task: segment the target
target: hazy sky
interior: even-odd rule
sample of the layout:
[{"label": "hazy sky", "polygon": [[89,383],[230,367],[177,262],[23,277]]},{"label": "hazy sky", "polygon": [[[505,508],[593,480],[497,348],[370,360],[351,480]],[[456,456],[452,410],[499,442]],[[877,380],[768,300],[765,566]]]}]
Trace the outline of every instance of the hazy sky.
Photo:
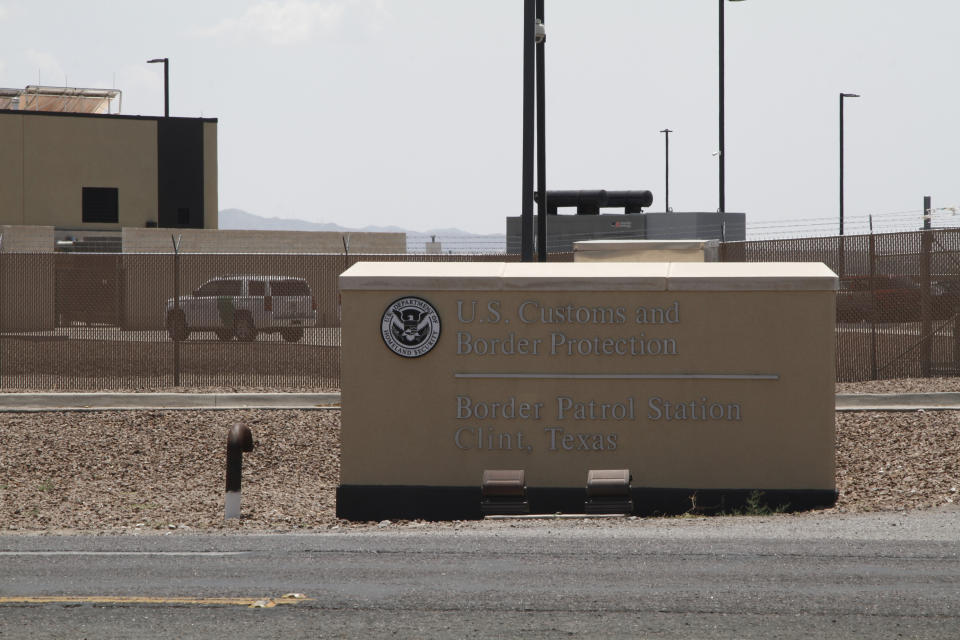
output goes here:
[{"label": "hazy sky", "polygon": [[[219,203],[263,216],[289,217],[354,226],[394,224],[416,230],[454,226],[473,232],[503,232],[505,216],[519,214],[521,202],[522,0],[169,0],[158,2],[95,0],[0,0],[0,87],[37,84],[120,88],[126,114],[162,114],[162,65],[145,65],[147,58],[170,57],[171,115],[219,118]],[[873,213],[879,227],[917,228],[924,194],[932,196],[935,207],[960,206],[960,1],[951,0],[749,0],[726,4],[727,211],[746,211],[750,236],[763,236],[790,231],[836,233],[838,212],[838,93],[844,91],[863,95],[845,103],[847,233]],[[716,211],[717,205],[718,0],[546,0],[547,54],[547,177],[549,189],[652,189],[655,210],[664,210],[664,127],[672,128],[670,204],[674,210]],[[934,218],[937,225],[960,226],[960,216],[944,210]]]}]

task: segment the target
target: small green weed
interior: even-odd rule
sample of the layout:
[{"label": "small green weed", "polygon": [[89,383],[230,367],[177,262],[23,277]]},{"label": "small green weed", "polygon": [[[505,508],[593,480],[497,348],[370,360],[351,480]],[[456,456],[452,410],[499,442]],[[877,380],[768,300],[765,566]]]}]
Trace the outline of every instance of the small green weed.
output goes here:
[{"label": "small green weed", "polygon": [[747,499],[745,507],[731,511],[729,515],[756,516],[763,516],[784,513],[789,509],[789,503],[779,505],[775,508],[772,508],[763,500],[764,492],[757,490],[753,490]]},{"label": "small green weed", "polygon": [[764,492],[759,490],[753,490],[747,498],[744,507],[727,510],[723,508],[724,504],[706,506],[698,504],[696,492],[689,496],[691,508],[681,515],[684,517],[709,515],[732,516],[764,516],[784,513],[788,511],[790,507],[789,503],[771,507],[763,500]]}]

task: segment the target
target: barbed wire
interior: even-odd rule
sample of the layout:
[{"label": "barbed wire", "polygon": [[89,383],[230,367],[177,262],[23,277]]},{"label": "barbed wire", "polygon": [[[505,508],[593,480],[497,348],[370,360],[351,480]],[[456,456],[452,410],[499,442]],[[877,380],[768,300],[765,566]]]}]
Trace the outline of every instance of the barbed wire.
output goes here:
[{"label": "barbed wire", "polygon": [[[427,244],[433,241],[439,243],[441,253],[504,253],[511,243],[506,234],[434,234],[410,232],[407,236],[408,253],[421,253],[426,251]],[[839,227],[838,216],[797,219],[747,221],[745,237],[749,240],[782,239],[838,235]],[[889,233],[918,230],[924,227],[924,211],[919,209],[865,213],[845,217],[844,230],[846,235],[861,235],[871,233]],[[547,250],[568,250],[572,242],[583,240],[608,239],[628,239],[630,233],[619,230],[607,232],[550,232]],[[715,224],[699,224],[679,225],[668,230],[657,230],[657,240],[719,238],[723,231],[719,222]],[[930,209],[930,226],[934,228],[960,228],[959,206],[945,206]],[[727,231],[731,232],[734,228],[728,224]]]}]

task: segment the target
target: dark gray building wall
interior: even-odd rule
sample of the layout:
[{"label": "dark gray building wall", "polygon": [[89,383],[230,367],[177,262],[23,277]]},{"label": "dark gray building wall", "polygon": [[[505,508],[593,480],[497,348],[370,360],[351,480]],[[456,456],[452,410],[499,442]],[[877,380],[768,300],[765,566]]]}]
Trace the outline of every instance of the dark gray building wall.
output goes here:
[{"label": "dark gray building wall", "polygon": [[204,228],[204,189],[205,185],[203,119],[164,118],[157,120],[158,190],[158,226],[166,228]]},{"label": "dark gray building wall", "polygon": [[728,212],[722,214],[715,212],[670,212],[666,213],[645,213],[647,234],[646,239],[678,240],[683,239],[741,241],[745,240],[745,214]]}]

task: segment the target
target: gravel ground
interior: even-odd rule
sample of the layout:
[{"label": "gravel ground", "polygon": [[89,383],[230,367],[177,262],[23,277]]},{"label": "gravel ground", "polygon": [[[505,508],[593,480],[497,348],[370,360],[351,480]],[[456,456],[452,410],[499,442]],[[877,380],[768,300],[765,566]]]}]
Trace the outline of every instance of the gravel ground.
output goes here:
[{"label": "gravel ground", "polygon": [[903,412],[845,412],[837,414],[837,486],[840,496],[835,510],[856,511],[895,510],[927,508],[960,503],[960,411],[921,411]]},{"label": "gravel ground", "polygon": [[[339,411],[236,411],[131,411],[8,413],[0,415],[0,530],[235,528],[282,529],[324,526],[334,522],[335,489],[339,475]],[[244,457],[243,509],[248,518],[223,524],[223,506],[226,433],[236,422],[249,425],[255,436],[255,452]]]},{"label": "gravel ground", "polygon": [[[335,491],[339,476],[339,411],[241,410],[233,411],[137,411],[0,413],[0,531],[54,531],[287,530],[369,526],[338,521],[335,516]],[[927,509],[960,503],[960,411],[912,411],[908,412],[846,412],[837,414],[837,485],[840,495],[837,505],[825,513]],[[251,426],[258,447],[244,461],[243,519],[223,522],[224,442],[229,427],[238,422]],[[932,392],[960,390],[960,380],[955,378],[837,384],[838,393]],[[224,388],[206,392],[264,391],[268,389]]]}]

